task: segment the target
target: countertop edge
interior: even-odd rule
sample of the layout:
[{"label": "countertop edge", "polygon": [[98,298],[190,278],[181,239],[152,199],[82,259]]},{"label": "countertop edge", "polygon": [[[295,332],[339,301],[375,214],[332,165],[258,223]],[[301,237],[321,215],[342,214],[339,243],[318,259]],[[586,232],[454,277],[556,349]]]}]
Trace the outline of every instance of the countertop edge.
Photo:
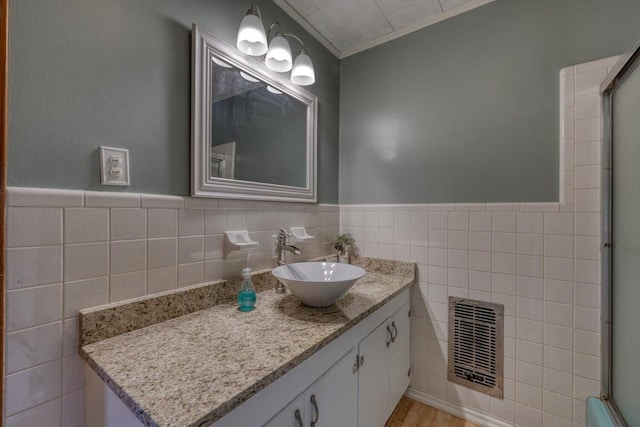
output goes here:
[{"label": "countertop edge", "polygon": [[[240,405],[299,365],[373,313],[415,283],[415,278],[402,277],[406,282],[402,287],[369,308],[321,340],[259,380],[250,387],[242,391],[193,423],[189,424],[188,427],[198,427],[211,424],[219,420]],[[143,408],[120,387],[93,359],[89,353],[85,352],[83,347],[79,347],[79,355],[104,382],[134,414],[146,427],[162,427],[145,412]]]},{"label": "countertop edge", "polygon": [[98,376],[120,399],[125,406],[133,412],[137,419],[141,421],[146,427],[160,427],[125,391],[94,361],[89,354],[84,351],[82,347],[79,350],[79,355]]}]

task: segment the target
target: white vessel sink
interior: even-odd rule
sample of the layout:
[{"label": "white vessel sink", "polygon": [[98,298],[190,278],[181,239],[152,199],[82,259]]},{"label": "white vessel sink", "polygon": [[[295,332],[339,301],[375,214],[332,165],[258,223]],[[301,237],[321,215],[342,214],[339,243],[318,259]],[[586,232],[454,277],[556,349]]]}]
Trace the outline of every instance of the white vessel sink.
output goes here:
[{"label": "white vessel sink", "polygon": [[341,263],[319,262],[302,262],[283,265],[272,270],[273,275],[290,289],[292,293],[302,300],[303,304],[313,307],[326,307],[331,305],[350,288],[359,279],[365,275],[365,271],[359,267]]}]

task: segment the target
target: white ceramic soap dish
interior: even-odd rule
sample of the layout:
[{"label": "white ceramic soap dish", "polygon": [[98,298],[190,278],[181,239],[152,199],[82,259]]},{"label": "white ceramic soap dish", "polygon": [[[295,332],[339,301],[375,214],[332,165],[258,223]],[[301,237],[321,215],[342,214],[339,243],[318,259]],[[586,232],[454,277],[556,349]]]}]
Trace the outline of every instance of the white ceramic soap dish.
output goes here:
[{"label": "white ceramic soap dish", "polygon": [[305,242],[307,241],[314,240],[316,236],[309,235],[305,228],[303,227],[293,227],[289,229],[292,236],[291,241],[291,243]]},{"label": "white ceramic soap dish", "polygon": [[245,254],[246,254],[250,251],[259,247],[259,243],[254,241],[249,237],[249,233],[245,229],[240,231],[225,231],[224,250],[224,258],[226,259],[233,253],[239,252]]}]

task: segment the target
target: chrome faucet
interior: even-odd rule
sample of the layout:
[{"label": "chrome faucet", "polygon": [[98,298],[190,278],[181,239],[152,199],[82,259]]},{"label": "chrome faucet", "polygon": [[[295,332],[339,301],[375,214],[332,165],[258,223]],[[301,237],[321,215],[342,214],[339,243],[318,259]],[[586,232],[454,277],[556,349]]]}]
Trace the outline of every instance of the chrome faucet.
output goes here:
[{"label": "chrome faucet", "polygon": [[[301,249],[295,246],[288,244],[288,238],[293,236],[283,228],[281,228],[277,237],[276,247],[277,259],[277,266],[286,265],[285,252],[286,251],[290,252],[296,255],[301,255],[302,253]],[[284,294],[286,291],[286,287],[279,281],[275,290],[277,294]]]}]

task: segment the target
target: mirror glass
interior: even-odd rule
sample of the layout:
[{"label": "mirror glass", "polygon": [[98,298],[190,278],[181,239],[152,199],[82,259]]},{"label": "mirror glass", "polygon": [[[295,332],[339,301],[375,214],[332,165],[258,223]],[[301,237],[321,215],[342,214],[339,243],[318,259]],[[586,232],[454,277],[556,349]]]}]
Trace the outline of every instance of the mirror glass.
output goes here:
[{"label": "mirror glass", "polygon": [[274,200],[316,202],[315,167],[317,98],[305,90],[293,84],[284,76],[267,69],[261,61],[246,55],[194,26],[193,75],[192,196]]},{"label": "mirror glass", "polygon": [[300,187],[306,186],[306,145],[307,105],[281,91],[226,63],[212,54],[213,70],[210,83],[212,103],[211,134],[211,177],[224,178]]}]

